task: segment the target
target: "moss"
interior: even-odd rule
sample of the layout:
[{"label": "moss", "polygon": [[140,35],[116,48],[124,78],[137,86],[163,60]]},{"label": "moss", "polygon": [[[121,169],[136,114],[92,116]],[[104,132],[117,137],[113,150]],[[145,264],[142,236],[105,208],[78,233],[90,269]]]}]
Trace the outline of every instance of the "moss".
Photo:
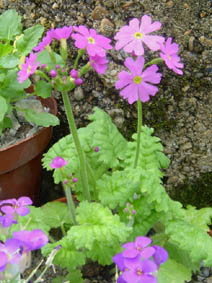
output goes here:
[{"label": "moss", "polygon": [[180,201],[183,205],[185,207],[189,204],[194,206],[198,208],[207,207],[212,207],[212,191],[211,193],[212,185],[212,172],[207,172],[209,173],[205,173],[201,174],[200,178],[196,180],[196,182],[192,184],[187,181],[184,185],[178,187],[170,193],[170,196],[175,200]]}]

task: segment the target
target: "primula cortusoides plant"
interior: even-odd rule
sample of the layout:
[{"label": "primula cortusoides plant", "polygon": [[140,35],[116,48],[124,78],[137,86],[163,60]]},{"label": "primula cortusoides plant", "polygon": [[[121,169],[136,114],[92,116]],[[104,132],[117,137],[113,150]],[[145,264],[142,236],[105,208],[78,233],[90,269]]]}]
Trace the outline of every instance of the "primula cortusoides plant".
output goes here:
[{"label": "primula cortusoides plant", "polygon": [[[54,170],[54,183],[62,183],[67,199],[67,205],[60,203],[49,203],[40,208],[31,209],[29,226],[35,225],[48,233],[50,229],[60,227],[64,236],[58,241],[48,244],[42,250],[46,256],[58,245],[62,245],[53,262],[69,270],[67,278],[71,282],[83,282],[79,268],[88,260],[97,261],[103,265],[111,264],[114,254],[121,254],[124,259],[120,269],[120,261],[114,260],[121,272],[118,282],[137,282],[182,283],[186,280],[190,280],[192,272],[198,270],[202,261],[205,266],[212,266],[212,240],[206,232],[212,215],[212,210],[208,208],[198,210],[190,206],[185,210],[179,202],[171,200],[162,185],[162,175],[161,168],[167,168],[170,160],[162,153],[163,148],[159,138],[152,136],[154,130],[142,125],[142,105],[158,92],[158,88],[162,75],[158,65],[164,62],[167,67],[176,74],[182,75],[183,65],[178,54],[178,45],[170,38],[166,39],[159,35],[151,34],[161,28],[161,22],[152,22],[151,16],[145,15],[140,19],[132,19],[128,25],[122,27],[115,36],[115,50],[122,49],[129,54],[124,63],[125,68],[120,72],[115,87],[120,90],[120,94],[130,104],[137,103],[138,113],[137,133],[132,135],[132,139],[127,141],[112,122],[108,114],[96,107],[89,117],[91,122],[84,128],[76,129],[74,119],[68,94],[78,85],[83,84],[83,75],[92,69],[101,75],[107,67],[106,51],[111,49],[110,40],[83,26],[64,27],[50,30],[30,55],[19,73],[18,80],[22,82],[34,73],[39,74],[45,81],[40,81],[40,85],[53,87],[61,93],[71,134],[63,138],[50,148],[43,158],[43,166],[49,170]],[[150,230],[154,232],[152,238],[151,255],[145,259],[143,251],[145,247],[139,237],[144,237]],[[72,41],[78,50],[75,61],[69,58],[68,46]],[[146,47],[152,51],[154,58],[146,63],[144,56]],[[60,54],[51,49],[55,40],[60,42]],[[72,190],[79,202],[77,207],[72,199]],[[132,246],[133,253],[127,249]],[[166,251],[169,253],[168,261]],[[84,63],[86,57],[88,62]],[[134,276],[130,279],[133,272]]]}]

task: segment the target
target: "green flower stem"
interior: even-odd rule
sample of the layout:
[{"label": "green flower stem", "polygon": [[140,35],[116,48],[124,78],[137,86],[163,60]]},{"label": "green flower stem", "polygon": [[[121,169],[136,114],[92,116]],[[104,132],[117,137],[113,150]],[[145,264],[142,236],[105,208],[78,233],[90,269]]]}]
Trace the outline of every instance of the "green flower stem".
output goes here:
[{"label": "green flower stem", "polygon": [[137,136],[136,153],[134,163],[134,168],[138,167],[137,166],[138,160],[140,149],[140,138],[142,123],[142,106],[140,98],[138,96],[137,105],[138,120],[137,125]]},{"label": "green flower stem", "polygon": [[49,82],[51,82],[51,79],[43,72],[39,70],[36,70],[35,74],[40,76],[41,77],[45,79]]},{"label": "green flower stem", "polygon": [[80,141],[78,136],[74,118],[69,98],[67,92],[62,92],[62,95],[65,108],[66,114],[68,121],[70,130],[72,134],[76,149],[79,157],[80,165],[80,169],[81,179],[82,189],[84,196],[87,199],[85,200],[91,201],[89,188],[88,183],[88,178],[86,161],[84,153],[81,147]]},{"label": "green flower stem", "polygon": [[162,58],[158,57],[159,58],[155,58],[153,59],[149,62],[144,65],[143,69],[144,69],[149,66],[155,64],[160,64],[164,62],[164,60]]},{"label": "green flower stem", "polygon": [[95,176],[91,167],[89,163],[87,161],[87,167],[90,178],[91,176],[92,185],[93,183],[94,197],[95,201],[98,201],[98,194],[96,188],[96,181]]},{"label": "green flower stem", "polygon": [[75,58],[73,69],[77,69],[79,60],[81,56],[85,53],[86,50],[84,49],[80,49],[78,52],[76,59]]},{"label": "green flower stem", "polygon": [[78,73],[79,77],[80,77],[85,74],[91,69],[93,68],[91,66],[89,61],[87,64],[82,67],[79,71],[79,75]]},{"label": "green flower stem", "polygon": [[69,209],[71,218],[74,225],[78,224],[76,222],[75,206],[72,198],[71,189],[70,187],[64,184],[63,185],[64,191],[66,196],[67,202]]}]

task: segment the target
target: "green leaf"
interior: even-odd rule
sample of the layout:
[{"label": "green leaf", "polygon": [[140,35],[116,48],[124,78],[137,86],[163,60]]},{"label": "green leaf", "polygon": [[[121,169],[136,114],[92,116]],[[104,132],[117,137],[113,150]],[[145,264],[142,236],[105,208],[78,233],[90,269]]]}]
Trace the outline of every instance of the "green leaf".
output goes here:
[{"label": "green leaf", "polygon": [[40,25],[36,25],[34,26],[29,28],[25,30],[24,31],[24,35],[17,40],[16,43],[16,47],[23,57],[24,54],[25,55],[29,54],[32,50],[37,44],[44,30],[44,27]]},{"label": "green leaf", "polygon": [[0,39],[5,40],[13,40],[15,36],[21,33],[22,29],[21,20],[21,16],[19,16],[17,12],[13,9],[12,9],[5,11],[0,17]]},{"label": "green leaf", "polygon": [[67,205],[63,203],[59,202],[48,202],[40,208],[44,214],[45,215],[45,222],[47,222],[52,228],[56,228],[59,227],[64,224],[67,223],[71,224],[71,220],[69,210]]},{"label": "green leaf", "polygon": [[[121,244],[125,242],[131,231],[131,228],[126,226],[125,224],[121,222],[118,215],[113,215],[111,211],[107,208],[98,203],[89,203],[86,201],[82,201],[76,209],[76,218],[78,225],[72,226],[68,232],[68,237],[74,244],[77,249],[85,249],[89,251],[88,255],[92,257],[92,253],[95,258],[101,264],[112,264],[112,257],[117,250]],[[102,258],[103,252],[107,253],[107,258]],[[110,256],[108,254],[109,250]]]},{"label": "green leaf", "polygon": [[73,242],[68,236],[64,236],[61,240],[55,243],[45,245],[42,249],[42,253],[45,257],[46,256],[51,253],[52,250],[59,245],[61,245],[61,247],[56,254],[52,263],[60,265],[63,268],[72,269],[72,270],[80,266],[84,265],[86,260],[85,253],[82,251],[77,251],[77,250]]},{"label": "green leaf", "polygon": [[47,50],[44,49],[42,52],[38,53],[37,57],[37,61],[40,62],[40,67],[43,64],[45,64],[51,69],[55,68],[55,65],[61,65],[59,66],[64,67],[64,62],[61,56],[54,52],[53,52],[56,59],[56,63],[55,64],[53,63],[52,62],[51,58]]},{"label": "green leaf", "polygon": [[88,125],[88,128],[93,129],[93,146],[98,146],[100,149],[98,157],[99,161],[100,161],[108,165],[112,168],[118,166],[119,162],[118,159],[122,159],[127,146],[127,142],[118,130],[116,126],[113,124],[110,116],[102,110],[96,107],[95,106],[94,113],[88,117],[93,122]]},{"label": "green leaf", "polygon": [[3,68],[10,69],[16,67],[19,63],[19,58],[18,60],[17,56],[13,55],[9,55],[11,54],[7,55],[3,57],[0,58],[0,66]]},{"label": "green leaf", "polygon": [[186,211],[185,209],[185,213],[186,221],[202,229],[207,232],[209,229],[208,225],[212,224],[211,223],[212,215],[212,208],[206,207],[208,208],[197,209],[194,207],[190,205],[188,205]]},{"label": "green leaf", "polygon": [[9,42],[4,44],[0,42],[0,58],[7,55],[8,54],[12,52],[13,48],[10,44]]},{"label": "green leaf", "polygon": [[35,85],[35,91],[36,95],[42,97],[42,98],[46,98],[50,97],[52,92],[52,88],[51,84],[46,82],[42,80],[39,80]]},{"label": "green leaf", "polygon": [[37,112],[31,109],[27,109],[25,112],[25,117],[28,122],[32,122],[36,124],[37,126],[41,126],[46,127],[59,125],[59,119],[54,115],[50,113],[46,112],[37,113]]},{"label": "green leaf", "polygon": [[7,101],[2,97],[0,95],[0,123],[4,118],[5,114],[7,113],[8,107]]},{"label": "green leaf", "polygon": [[174,261],[174,260],[169,258],[165,263],[160,266],[159,271],[157,276],[158,280],[158,283],[183,283],[186,281],[190,281],[191,279],[191,271],[183,265]]}]

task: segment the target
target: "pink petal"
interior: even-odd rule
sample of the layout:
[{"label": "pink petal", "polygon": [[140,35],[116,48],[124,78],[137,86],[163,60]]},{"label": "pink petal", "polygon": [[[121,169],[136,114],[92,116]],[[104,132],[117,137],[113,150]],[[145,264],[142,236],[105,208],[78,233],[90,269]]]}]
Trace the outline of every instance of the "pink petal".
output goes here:
[{"label": "pink petal", "polygon": [[120,89],[126,86],[131,83],[133,83],[133,76],[127,72],[125,71],[121,71],[118,75],[119,80],[117,81],[116,81],[115,85],[116,89]]},{"label": "pink petal", "polygon": [[160,83],[161,77],[162,75],[160,73],[156,73],[158,69],[159,68],[155,65],[153,65],[149,67],[142,73],[142,77],[145,82],[149,82],[157,84]]},{"label": "pink petal", "polygon": [[140,253],[140,254],[142,257],[143,258],[147,259],[151,257],[155,252],[155,249],[152,247],[146,247],[148,248],[144,248]]},{"label": "pink petal", "polygon": [[137,56],[143,55],[144,54],[144,50],[141,39],[139,39],[139,40],[135,38],[135,39],[125,46],[124,49],[125,52],[132,53],[134,51]]},{"label": "pink petal", "polygon": [[137,32],[139,32],[139,27],[140,23],[138,19],[136,18],[132,19],[129,23],[130,31],[131,29],[132,33]]},{"label": "pink petal", "polygon": [[122,96],[124,97],[122,98],[128,99],[128,103],[131,104],[132,104],[136,101],[138,100],[138,86],[134,84],[131,84],[127,86],[120,92],[121,97]]},{"label": "pink petal", "polygon": [[143,41],[151,50],[156,51],[160,49],[160,44],[162,44],[163,43],[165,39],[161,36],[151,35],[144,35],[142,38]]},{"label": "pink petal", "polygon": [[137,57],[136,61],[134,60],[130,57],[126,58],[124,62],[124,65],[132,72],[133,76],[138,75],[140,75],[142,71],[143,65],[144,67],[144,62],[145,62],[143,57],[142,56],[138,56],[140,57]]},{"label": "pink petal", "polygon": [[84,26],[80,25],[79,27],[74,26],[74,30],[78,32],[79,33],[80,33],[85,36],[87,36],[85,37],[89,36],[89,30]]},{"label": "pink petal", "polygon": [[89,44],[88,43],[87,39],[83,36],[79,34],[72,34],[72,36],[71,34],[72,38],[76,40],[75,42],[75,46],[80,49],[82,49],[87,48],[85,47]]},{"label": "pink petal", "polygon": [[30,213],[30,209],[27,207],[21,206],[23,207],[20,207],[16,209],[16,213],[19,215],[24,216]]},{"label": "pink petal", "polygon": [[143,248],[149,245],[152,241],[150,238],[143,236],[139,236],[138,238],[137,236],[135,243],[136,247],[141,247]]},{"label": "pink petal", "polygon": [[32,200],[28,197],[20,197],[18,200],[18,204],[22,206],[27,205],[31,205],[32,204]]},{"label": "pink petal", "polygon": [[152,24],[152,20],[150,16],[146,15],[144,15],[141,19],[141,25],[140,32],[145,34],[150,33],[154,31],[159,30],[162,24],[161,23],[157,21],[153,23]]}]

